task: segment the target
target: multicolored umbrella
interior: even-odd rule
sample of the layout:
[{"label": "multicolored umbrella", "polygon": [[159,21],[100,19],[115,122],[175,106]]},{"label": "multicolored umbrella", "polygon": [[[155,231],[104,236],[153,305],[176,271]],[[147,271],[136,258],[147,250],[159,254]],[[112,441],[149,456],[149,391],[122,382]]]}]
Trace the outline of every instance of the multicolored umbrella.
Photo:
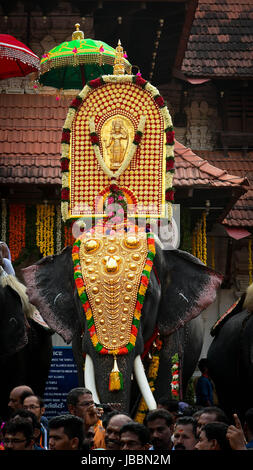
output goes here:
[{"label": "multicolored umbrella", "polygon": [[[79,30],[79,24],[76,24],[76,30],[72,35],[72,41],[64,42],[50,50],[47,54],[44,54],[41,60],[39,81],[42,85],[54,87],[58,89],[82,89],[87,82],[100,76],[106,74],[112,74],[115,56],[116,52],[114,48],[101,41],[90,39],[85,39],[83,32]],[[130,72],[131,68],[131,64],[125,59],[126,72]]]},{"label": "multicolored umbrella", "polygon": [[23,77],[33,72],[38,72],[40,67],[40,58],[29,49],[29,48],[12,36],[7,34],[0,34],[0,79],[5,79],[15,77]]}]

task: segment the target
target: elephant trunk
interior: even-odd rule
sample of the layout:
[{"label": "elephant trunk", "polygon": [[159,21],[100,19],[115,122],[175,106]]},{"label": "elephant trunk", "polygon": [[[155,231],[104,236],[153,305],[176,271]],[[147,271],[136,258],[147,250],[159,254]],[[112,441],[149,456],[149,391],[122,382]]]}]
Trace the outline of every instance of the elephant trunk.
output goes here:
[{"label": "elephant trunk", "polygon": [[117,359],[118,367],[123,376],[123,390],[109,391],[109,379],[110,373],[113,367],[113,357],[109,355],[101,357],[98,353],[92,357],[86,353],[85,369],[84,378],[86,387],[91,390],[95,403],[112,403],[118,407],[122,411],[129,412],[131,391],[131,378],[133,370],[142,395],[146,402],[149,409],[156,409],[156,403],[149,386],[141,360],[140,356],[135,357],[133,352],[125,356],[119,356]]},{"label": "elephant trunk", "polygon": [[109,388],[110,374],[112,372],[114,364],[114,359],[112,355],[104,355],[94,351],[86,355],[84,378],[86,387],[92,391],[95,402],[113,404],[121,411],[125,412],[129,412],[130,404],[131,379],[133,363],[133,352],[123,356],[118,356],[117,359],[118,368],[123,377],[123,388],[120,390],[115,390],[111,391]]}]

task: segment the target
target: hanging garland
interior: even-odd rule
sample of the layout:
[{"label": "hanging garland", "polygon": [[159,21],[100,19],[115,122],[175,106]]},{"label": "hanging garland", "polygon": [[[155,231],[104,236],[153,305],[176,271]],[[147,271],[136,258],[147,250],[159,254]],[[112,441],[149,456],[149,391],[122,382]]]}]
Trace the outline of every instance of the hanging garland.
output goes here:
[{"label": "hanging garland", "polygon": [[72,224],[70,225],[65,225],[64,228],[64,247],[69,246],[73,246],[74,242],[75,242],[75,238],[73,237],[72,228]]},{"label": "hanging garland", "polygon": [[207,213],[203,212],[202,217],[202,260],[205,265],[207,264],[207,244],[206,227],[206,214]]},{"label": "hanging garland", "polygon": [[[10,250],[12,258],[16,266],[24,261],[24,259],[28,256],[35,250],[39,249],[43,255],[59,253],[64,245],[65,238],[64,235],[64,229],[62,226],[60,205],[50,205],[46,209],[46,205],[20,204],[6,204],[5,198],[1,200],[1,213],[0,224],[1,240],[6,242]],[[75,240],[71,232],[71,227],[68,233],[68,244],[72,245]]]},{"label": "hanging garland", "polygon": [[6,231],[6,227],[7,213],[6,200],[4,199],[2,199],[1,204],[2,208],[1,215],[1,240],[5,242],[6,242],[7,238]]},{"label": "hanging garland", "polygon": [[248,242],[248,260],[249,280],[249,286],[252,282],[252,272],[253,268],[252,259],[252,239],[249,239]]},{"label": "hanging garland", "polygon": [[25,246],[26,222],[26,210],[24,204],[10,204],[9,209],[9,247],[13,261],[17,260],[22,250]]},{"label": "hanging garland", "polygon": [[179,399],[179,357],[177,352],[172,358],[172,366],[171,371],[172,375],[171,388],[171,394],[174,399]]},{"label": "hanging garland", "polygon": [[[162,346],[162,342],[158,336],[157,338],[154,345],[155,349],[152,354],[152,360],[150,364],[147,376],[150,389],[151,389],[152,393],[155,391],[155,384],[157,377],[159,367],[160,359],[160,353]],[[142,397],[139,404],[137,412],[135,416],[134,421],[141,423],[143,423],[145,417],[147,412],[148,412],[148,408],[145,401],[143,397]]]},{"label": "hanging garland", "polygon": [[60,205],[57,205],[56,210],[56,253],[59,254],[61,250],[62,240],[62,234],[61,215],[61,209]]},{"label": "hanging garland", "polygon": [[[110,192],[104,202],[103,207],[103,211],[107,216],[111,223],[118,224],[125,220],[127,216],[127,203],[125,199],[125,194],[117,185],[113,184],[110,187]],[[108,209],[114,209],[109,211]]]},{"label": "hanging garland", "polygon": [[201,220],[198,223],[197,228],[194,232],[192,238],[192,254],[198,258],[206,265],[207,263],[207,245],[206,224],[206,212],[203,212]]},{"label": "hanging garland", "polygon": [[215,240],[213,236],[211,239],[211,266],[214,271],[215,269]]},{"label": "hanging garland", "polygon": [[196,239],[197,243],[196,249],[197,253],[196,257],[197,256],[201,261],[202,257],[202,237],[201,222],[199,222],[198,225],[197,231],[197,235]]},{"label": "hanging garland", "polygon": [[36,243],[40,250],[43,256],[54,255],[54,224],[55,210],[55,206],[51,204],[38,204],[36,207],[37,211],[36,220]]}]

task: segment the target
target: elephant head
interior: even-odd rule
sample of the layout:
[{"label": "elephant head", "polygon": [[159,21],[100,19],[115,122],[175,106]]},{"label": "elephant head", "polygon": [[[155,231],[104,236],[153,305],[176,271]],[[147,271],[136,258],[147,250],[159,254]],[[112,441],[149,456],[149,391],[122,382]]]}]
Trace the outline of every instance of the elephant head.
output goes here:
[{"label": "elephant head", "polygon": [[[93,325],[87,315],[87,299],[78,293],[78,285],[73,278],[76,272],[75,259],[72,259],[72,247],[67,247],[59,255],[49,256],[39,261],[34,265],[24,269],[23,273],[30,301],[38,308],[42,316],[52,330],[56,331],[68,343],[72,341],[72,347],[78,350],[80,358],[82,352],[86,356],[85,371],[85,386],[91,389],[96,402],[109,403],[115,402],[120,403],[122,408],[128,411],[131,392],[132,374],[135,373],[141,393],[150,409],[155,408],[156,403],[148,385],[141,359],[145,347],[157,328],[164,339],[165,351],[168,346],[168,339],[188,322],[199,315],[215,298],[217,290],[221,282],[221,276],[217,274],[202,264],[199,260],[187,253],[179,250],[164,251],[159,243],[155,243],[155,254],[145,295],[138,327],[131,331],[135,331],[135,336],[132,347],[127,351],[119,347],[117,357],[117,366],[123,377],[123,389],[110,391],[108,385],[109,377],[114,365],[114,354],[108,354],[98,347],[93,335],[97,333],[99,328],[97,319]],[[121,261],[115,257],[110,261],[110,257],[99,255],[96,262],[104,266],[100,269],[117,270],[117,264]],[[124,288],[120,284],[114,292],[115,299],[109,297],[108,302],[116,301],[121,304],[120,290]],[[104,341],[121,341],[121,335],[120,331]],[[92,253],[94,246],[91,242],[87,249]],[[90,287],[95,294],[98,288],[94,289],[91,281]],[[108,294],[104,290],[103,295],[101,300]],[[111,254],[113,258],[113,248]]]},{"label": "elephant head", "polygon": [[1,266],[0,268],[0,309],[1,313],[0,318],[0,359],[11,355],[22,349],[27,344],[28,340],[27,332],[29,328],[27,319],[32,314],[35,309],[29,302],[26,293],[26,288],[15,276],[7,274]]},{"label": "elephant head", "polygon": [[[41,326],[39,316],[34,306],[29,303],[26,291],[26,286],[18,280],[16,276],[8,275],[0,266],[0,363],[1,377],[0,400],[0,414],[3,419],[7,419],[9,416],[8,404],[10,391],[15,387],[22,384],[29,385],[36,394],[43,396],[44,390],[50,367],[52,354],[52,344],[51,333],[48,328]],[[36,311],[36,318],[34,315]]]}]

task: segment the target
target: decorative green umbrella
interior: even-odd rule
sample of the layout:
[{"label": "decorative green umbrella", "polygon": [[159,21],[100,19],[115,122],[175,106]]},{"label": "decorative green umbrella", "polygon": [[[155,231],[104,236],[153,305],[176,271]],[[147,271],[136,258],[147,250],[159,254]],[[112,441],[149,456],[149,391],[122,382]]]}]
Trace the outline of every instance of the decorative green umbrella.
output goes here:
[{"label": "decorative green umbrella", "polygon": [[[72,35],[72,41],[65,42],[55,47],[42,57],[40,64],[40,74],[38,80],[40,84],[47,86],[54,87],[58,89],[82,89],[87,82],[100,76],[101,75],[112,74],[116,51],[112,47],[101,41],[90,39],[84,39],[84,33],[79,30],[80,24],[75,24],[76,30]],[[126,73],[131,73],[131,64],[124,58]]]}]

